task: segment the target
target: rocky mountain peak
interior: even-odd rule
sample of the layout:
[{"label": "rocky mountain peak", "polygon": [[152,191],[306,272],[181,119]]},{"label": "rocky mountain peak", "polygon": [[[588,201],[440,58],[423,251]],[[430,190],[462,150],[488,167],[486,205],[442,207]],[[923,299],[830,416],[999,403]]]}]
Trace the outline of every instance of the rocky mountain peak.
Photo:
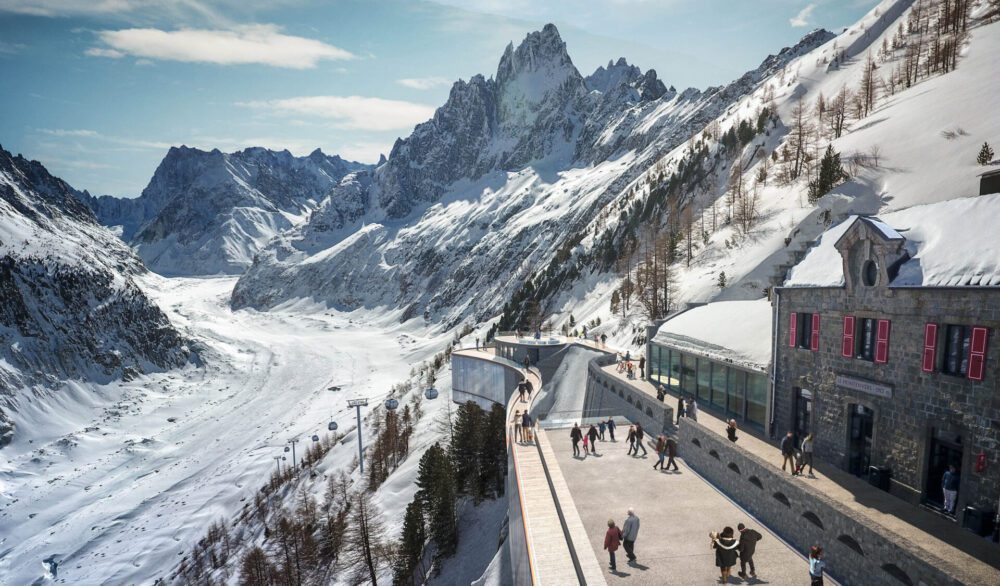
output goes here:
[{"label": "rocky mountain peak", "polygon": [[538,100],[544,98],[550,88],[562,86],[567,80],[578,81],[582,86],[582,79],[568,54],[565,44],[554,25],[549,23],[542,30],[529,33],[516,49],[509,43],[500,61],[495,78],[497,85],[502,94],[508,87],[516,84],[524,95]]}]

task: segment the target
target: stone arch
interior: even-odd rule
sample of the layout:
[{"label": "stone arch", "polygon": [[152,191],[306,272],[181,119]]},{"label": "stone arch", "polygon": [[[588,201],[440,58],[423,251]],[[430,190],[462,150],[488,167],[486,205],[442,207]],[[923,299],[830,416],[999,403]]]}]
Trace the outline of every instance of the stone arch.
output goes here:
[{"label": "stone arch", "polygon": [[624,394],[623,390],[619,389],[618,388],[618,393],[621,398],[624,398]]},{"label": "stone arch", "polygon": [[763,485],[761,481],[758,476],[752,475],[748,478],[748,479],[750,483],[754,485],[760,489],[763,489]]},{"label": "stone arch", "polygon": [[631,394],[627,397],[627,400],[629,404],[633,404],[633,400]]},{"label": "stone arch", "polygon": [[720,459],[720,457],[717,451],[713,449],[711,449],[708,454],[718,460]]},{"label": "stone arch", "polygon": [[650,417],[653,417],[653,413],[651,408],[647,406],[646,411],[646,415]]},{"label": "stone arch", "polygon": [[701,444],[699,439],[697,438],[692,438],[691,441],[691,443],[698,447],[701,447]]},{"label": "stone arch", "polygon": [[801,516],[814,525],[820,528],[820,529],[824,529],[824,526],[820,518],[814,513],[810,511],[806,511]]},{"label": "stone arch", "polygon": [[913,586],[913,583],[908,574],[896,565],[891,563],[881,565],[882,570],[897,580],[898,582],[907,586]]},{"label": "stone arch", "polygon": [[727,467],[731,470],[738,474],[742,474],[739,467],[736,463],[732,462],[730,462]]},{"label": "stone arch", "polygon": [[773,494],[773,498],[784,505],[790,508],[791,504],[785,493],[779,491],[774,493]]},{"label": "stone arch", "polygon": [[843,534],[839,536],[838,535],[837,540],[852,550],[859,555],[864,556],[864,552],[860,544],[852,537],[846,534]]}]

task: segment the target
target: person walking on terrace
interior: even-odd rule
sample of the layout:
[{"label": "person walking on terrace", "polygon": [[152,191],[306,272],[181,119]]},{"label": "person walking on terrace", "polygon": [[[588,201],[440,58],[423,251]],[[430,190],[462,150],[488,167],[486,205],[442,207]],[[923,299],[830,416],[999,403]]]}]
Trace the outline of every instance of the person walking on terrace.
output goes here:
[{"label": "person walking on terrace", "polygon": [[609,567],[612,572],[616,572],[616,564],[615,553],[618,549],[622,538],[622,531],[616,526],[614,521],[610,519],[608,521],[608,529],[605,536],[604,549],[609,552],[610,560]]},{"label": "person walking on terrace", "polygon": [[583,439],[583,435],[581,430],[578,424],[574,424],[574,427],[572,428],[570,436],[572,441],[574,458],[580,456],[579,442]]},{"label": "person walking on terrace", "polygon": [[613,418],[609,416],[607,423],[608,432],[610,436],[611,442],[616,442],[615,433],[616,425]]},{"label": "person walking on terrace", "polygon": [[686,402],[682,395],[678,397],[677,416],[677,423],[679,426],[680,419],[686,416]]},{"label": "person walking on terrace", "polygon": [[526,395],[529,402],[531,400],[531,396],[533,392],[534,388],[533,387],[533,383],[529,380],[531,379],[526,379],[525,382]]},{"label": "person walking on terrace", "polygon": [[635,455],[638,456],[638,449],[641,448],[643,452],[643,456],[647,456],[648,453],[644,445],[644,431],[641,425],[641,423],[637,423],[635,427],[636,441],[637,446],[635,451]]},{"label": "person walking on terrace", "polygon": [[720,534],[710,533],[711,542],[711,546],[715,551],[716,565],[720,570],[720,583],[724,584],[728,583],[732,568],[736,563],[737,559],[739,542],[734,536],[733,528],[726,526]]},{"label": "person walking on terrace", "polygon": [[698,407],[696,398],[692,398],[687,405],[687,417],[692,419],[693,421],[697,421],[698,415]]},{"label": "person walking on terrace", "polygon": [[529,355],[526,354],[523,362],[526,373],[529,372],[530,368],[530,359]]},{"label": "person walking on terrace", "polygon": [[666,440],[665,436],[661,434],[657,439],[656,450],[658,456],[658,460],[653,466],[654,471],[658,467],[663,471],[663,466],[666,455]]},{"label": "person walking on terrace", "polygon": [[797,470],[799,474],[803,473],[806,466],[808,465],[809,469],[808,473],[810,477],[814,477],[813,468],[814,438],[812,433],[809,433],[803,440],[800,447],[801,453]]},{"label": "person walking on terrace", "polygon": [[603,346],[606,346],[606,342],[607,338],[606,334],[601,334],[600,338],[602,347]]},{"label": "person walking on terrace", "polygon": [[672,466],[674,471],[679,471],[678,467],[675,461],[675,457],[677,456],[677,442],[675,438],[671,437],[666,437],[666,450],[668,458],[666,468],[668,471]]},{"label": "person walking on terrace", "polygon": [[763,537],[760,533],[752,529],[747,528],[743,523],[739,523],[737,527],[739,534],[739,544],[737,549],[739,554],[740,562],[740,570],[737,575],[744,579],[748,579],[747,566],[749,566],[749,578],[756,579],[755,566],[753,561],[756,545]]},{"label": "person walking on terrace", "polygon": [[949,514],[955,514],[956,500],[960,482],[960,476],[957,469],[954,465],[949,465],[948,469],[944,474],[942,478],[942,487],[944,498],[944,511]]},{"label": "person walking on terrace", "polygon": [[518,384],[519,401],[523,403],[525,400],[526,386],[525,381],[523,378]]},{"label": "person walking on terrace", "polygon": [[583,453],[584,457],[588,457],[590,452],[589,449],[589,438],[587,434],[583,434],[582,438],[583,446]]},{"label": "person walking on terrace", "polygon": [[634,450],[637,456],[636,439],[636,431],[634,426],[630,426],[627,436],[627,441],[629,445],[627,454],[631,456]]},{"label": "person walking on terrace", "polygon": [[598,426],[599,424],[599,436],[601,440],[601,441],[605,441],[605,436],[607,424],[604,420],[600,420]]},{"label": "person walking on terrace", "polygon": [[522,432],[525,442],[529,442],[533,441],[532,430],[532,426],[533,422],[527,410],[522,414]]},{"label": "person walking on terrace", "polygon": [[646,361],[645,356],[641,356],[639,360],[640,379],[645,379],[645,369]]},{"label": "person walking on terrace", "polygon": [[780,442],[780,450],[783,457],[782,470],[785,471],[787,464],[791,463],[792,471],[792,475],[796,475],[794,456],[795,452],[795,448],[793,436],[793,432],[788,431],[786,435]]},{"label": "person walking on terrace", "polygon": [[637,558],[634,550],[640,524],[638,516],[634,514],[634,509],[630,507],[627,512],[627,517],[622,526],[622,543],[628,559],[630,563],[634,563]]},{"label": "person walking on terrace", "polygon": [[592,423],[587,434],[589,441],[591,452],[592,453],[596,454],[596,443],[598,436],[598,432],[595,426]]},{"label": "person walking on terrace", "polygon": [[734,443],[738,440],[737,431],[737,425],[735,419],[730,419],[727,425],[727,436],[730,441]]},{"label": "person walking on terrace", "polygon": [[823,586],[824,583],[823,574],[827,563],[823,560],[823,548],[817,545],[815,545],[810,548],[809,563],[810,586]]},{"label": "person walking on terrace", "polygon": [[518,442],[523,441],[522,427],[520,410],[516,410],[514,416],[514,422],[515,438]]}]

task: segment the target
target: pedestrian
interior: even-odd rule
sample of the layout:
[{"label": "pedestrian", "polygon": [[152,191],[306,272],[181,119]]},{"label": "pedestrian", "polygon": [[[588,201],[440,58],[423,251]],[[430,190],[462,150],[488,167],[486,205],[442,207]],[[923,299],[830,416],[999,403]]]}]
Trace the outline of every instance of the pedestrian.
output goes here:
[{"label": "pedestrian", "polygon": [[803,440],[800,447],[801,449],[801,455],[798,467],[798,471],[800,475],[808,464],[809,469],[808,473],[810,477],[814,477],[813,468],[814,438],[812,433],[808,433]]},{"label": "pedestrian", "polygon": [[530,379],[526,379],[525,381],[526,395],[528,400],[530,401],[533,390],[533,384]]},{"label": "pedestrian", "polygon": [[666,468],[668,471],[673,466],[674,471],[679,471],[678,467],[675,461],[675,457],[677,456],[677,442],[675,438],[671,437],[667,437],[666,444],[667,455],[668,457]]},{"label": "pedestrian", "polygon": [[634,563],[637,558],[634,549],[637,536],[640,524],[640,519],[634,514],[634,509],[630,507],[627,512],[627,517],[622,526],[622,538],[623,544],[629,563]]},{"label": "pedestrian", "polygon": [[527,409],[522,415],[522,433],[524,437],[524,441],[529,442],[533,441],[532,430],[531,428],[532,424],[532,419],[529,415]]},{"label": "pedestrian", "polygon": [[584,434],[582,438],[583,444],[583,453],[585,457],[590,455],[589,454],[589,439],[588,435]]},{"label": "pedestrian", "polygon": [[624,359],[626,362],[631,361],[630,350],[626,350],[626,351]]},{"label": "pedestrian", "polygon": [[791,463],[792,467],[792,475],[796,475],[794,457],[795,447],[793,437],[793,432],[788,431],[786,435],[780,442],[780,450],[783,457],[782,470],[785,471],[787,464]]},{"label": "pedestrian", "polygon": [[625,361],[620,353],[616,354],[617,364],[617,372],[622,373],[625,371],[626,365]]},{"label": "pedestrian", "polygon": [[615,553],[619,547],[622,537],[622,532],[615,524],[613,520],[609,519],[608,522],[608,529],[606,533],[604,544],[604,549],[609,552],[610,560],[609,567],[612,572],[616,572],[616,566]]},{"label": "pedestrian", "polygon": [[515,437],[518,442],[523,441],[522,427],[521,420],[520,410],[515,410],[514,421]]},{"label": "pedestrian", "polygon": [[604,420],[600,420],[598,426],[599,424],[599,436],[601,440],[601,441],[605,441],[605,435],[607,424]]},{"label": "pedestrian", "polygon": [[574,457],[580,457],[579,443],[583,437],[582,432],[577,423],[575,423],[570,436],[572,441]]},{"label": "pedestrian", "polygon": [[666,456],[666,440],[665,436],[661,434],[657,439],[656,450],[658,457],[658,461],[653,466],[654,471],[658,466],[662,472],[663,468],[664,460]]},{"label": "pedestrian", "polygon": [[681,396],[678,397],[677,418],[677,422],[678,426],[681,418],[686,417],[686,403],[685,399]]},{"label": "pedestrian", "polygon": [[478,338],[479,337],[475,338],[476,348],[476,350],[479,350],[480,343]]},{"label": "pedestrian", "polygon": [[693,421],[697,421],[698,411],[698,407],[696,399],[692,398],[688,403],[687,408],[687,417],[692,419]]},{"label": "pedestrian", "polygon": [[530,357],[526,354],[523,361],[526,374],[530,369]]},{"label": "pedestrian", "polygon": [[634,369],[633,365],[631,361],[627,361],[629,362],[626,362],[626,374],[628,379],[631,380],[635,378],[634,373]]},{"label": "pedestrian", "polygon": [[644,445],[644,431],[641,425],[641,423],[637,423],[635,427],[636,427],[636,443],[637,447],[635,451],[635,455],[638,456],[638,449],[641,448],[645,457],[648,453]]},{"label": "pedestrian", "polygon": [[598,432],[595,426],[592,423],[587,434],[589,441],[592,453],[596,454],[596,441],[598,437]]},{"label": "pedestrian", "polygon": [[634,449],[637,456],[636,439],[636,432],[634,426],[630,426],[627,436],[627,441],[629,445],[627,454],[632,455]]},{"label": "pedestrian", "polygon": [[640,376],[641,379],[645,379],[645,373],[644,375],[646,362],[645,356],[641,356],[639,360],[639,364]]},{"label": "pedestrian", "polygon": [[735,419],[730,419],[727,426],[727,436],[730,441],[734,443],[738,440],[737,433],[737,425]]},{"label": "pedestrian", "polygon": [[612,417],[609,416],[609,418],[607,422],[607,426],[610,437],[612,442],[616,442],[615,433],[616,425]]},{"label": "pedestrian", "polygon": [[666,387],[662,384],[661,384],[657,386],[657,400],[661,402],[663,402],[665,397],[666,391]]},{"label": "pedestrian", "polygon": [[606,334],[601,334],[601,338],[600,336],[602,346],[606,346],[606,342],[607,338]]},{"label": "pedestrian", "polygon": [[738,550],[740,561],[740,571],[737,573],[740,578],[747,579],[748,575],[746,571],[749,565],[749,577],[756,580],[755,566],[753,561],[756,545],[763,537],[760,533],[752,529],[747,528],[743,523],[739,523],[737,527],[739,534],[739,543]]},{"label": "pedestrian", "polygon": [[949,514],[954,514],[955,510],[957,495],[960,483],[960,476],[955,465],[949,465],[948,469],[944,474],[942,478],[942,488],[944,496],[944,511]]},{"label": "pedestrian", "polygon": [[827,562],[822,559],[823,553],[822,547],[815,545],[810,548],[809,563],[809,573],[811,582],[811,586],[824,586],[823,574]]},{"label": "pedestrian", "polygon": [[720,568],[720,583],[724,584],[728,583],[732,567],[736,564],[737,558],[737,549],[739,542],[734,536],[733,528],[726,526],[720,534],[710,533],[712,539],[711,546],[715,551],[716,566]]},{"label": "pedestrian", "polygon": [[526,386],[525,381],[523,378],[518,384],[519,401],[523,403],[525,400]]}]

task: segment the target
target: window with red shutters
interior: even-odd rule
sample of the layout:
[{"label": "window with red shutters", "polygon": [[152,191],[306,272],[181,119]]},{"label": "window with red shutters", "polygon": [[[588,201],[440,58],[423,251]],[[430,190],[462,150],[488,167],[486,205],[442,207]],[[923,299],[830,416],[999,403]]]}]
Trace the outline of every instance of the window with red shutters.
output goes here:
[{"label": "window with red shutters", "polygon": [[984,327],[972,327],[971,341],[968,371],[968,378],[971,380],[981,381],[984,377],[985,367],[985,356],[987,347],[988,329]]},{"label": "window with red shutters", "polygon": [[875,353],[875,363],[888,363],[889,338],[891,321],[879,319],[877,323]]},{"label": "window with red shutters", "polygon": [[929,373],[935,371],[936,361],[937,337],[938,325],[935,323],[925,323],[924,341],[922,359],[922,371]]},{"label": "window with red shutters", "polygon": [[789,328],[789,347],[796,347],[797,337],[797,328],[798,316],[796,312],[792,312],[790,315]]},{"label": "window with red shutters", "polygon": [[854,354],[855,316],[844,316],[843,327],[842,356],[847,357],[852,357]]},{"label": "window with red shutters", "polygon": [[811,342],[810,347],[812,351],[818,351],[819,347],[820,333],[820,314],[817,313],[812,314],[811,333]]}]

